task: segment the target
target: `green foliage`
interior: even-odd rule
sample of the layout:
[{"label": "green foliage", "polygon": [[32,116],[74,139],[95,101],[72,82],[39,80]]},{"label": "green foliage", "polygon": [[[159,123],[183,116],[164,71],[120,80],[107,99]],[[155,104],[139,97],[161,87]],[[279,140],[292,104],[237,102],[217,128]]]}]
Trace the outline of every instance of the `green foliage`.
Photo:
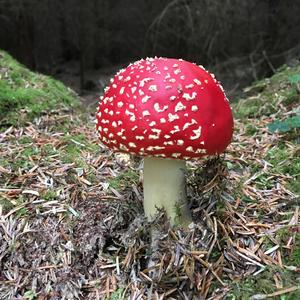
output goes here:
[{"label": "green foliage", "polygon": [[273,132],[277,131],[280,133],[284,133],[300,127],[300,116],[295,116],[287,118],[284,120],[277,120],[269,124],[268,127],[269,131],[273,133]]},{"label": "green foliage", "polygon": [[71,146],[78,145],[82,147],[83,145],[84,147],[87,142],[86,138],[83,134],[73,135],[68,134],[63,137],[63,141],[69,145],[67,146]]},{"label": "green foliage", "polygon": [[[14,159],[12,156],[9,160],[9,164],[11,168],[12,171],[15,172],[20,168],[23,169],[29,169],[33,167],[34,165],[32,161],[28,159],[28,157],[23,156],[19,156],[18,158],[14,160]],[[29,152],[33,151],[31,149],[27,151]]]},{"label": "green foliage", "polygon": [[40,147],[41,156],[42,154],[44,158],[47,159],[47,157],[58,154],[59,152],[53,145],[49,144],[45,144]]},{"label": "green foliage", "polygon": [[27,69],[16,61],[9,55],[0,50],[0,120],[0,124],[11,124],[15,125],[29,121],[43,113],[50,112],[50,111],[72,106],[75,107],[79,105],[76,95],[69,89],[60,82],[50,77],[35,73]]},{"label": "green foliage", "polygon": [[[245,127],[245,134],[251,136],[255,135],[260,136],[265,128],[261,128],[256,125],[249,118],[265,119],[268,115],[274,120],[267,125],[270,133],[278,132],[287,134],[281,137],[281,141],[266,152],[264,158],[270,165],[267,172],[260,173],[261,165],[254,162],[251,166],[250,171],[252,175],[257,174],[255,183],[259,189],[265,189],[272,188],[275,184],[273,180],[270,180],[270,174],[281,174],[289,176],[287,188],[296,193],[300,193],[300,164],[299,151],[297,147],[299,140],[300,116],[298,111],[299,107],[298,103],[300,99],[299,79],[300,77],[300,64],[293,67],[284,67],[279,70],[271,78],[263,80],[246,89],[247,97],[232,107],[236,117],[240,118]],[[276,119],[272,118],[271,114],[276,114]],[[289,111],[288,117],[285,113]]]}]

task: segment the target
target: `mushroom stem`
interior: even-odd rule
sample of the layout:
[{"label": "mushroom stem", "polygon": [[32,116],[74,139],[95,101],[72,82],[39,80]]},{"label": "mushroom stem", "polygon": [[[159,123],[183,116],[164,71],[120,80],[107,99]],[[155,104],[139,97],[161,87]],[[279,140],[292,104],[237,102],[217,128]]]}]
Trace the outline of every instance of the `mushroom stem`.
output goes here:
[{"label": "mushroom stem", "polygon": [[187,204],[186,193],[186,177],[185,179],[186,168],[185,161],[172,159],[149,157],[144,158],[144,209],[146,217],[149,219],[153,218],[157,212],[157,208],[161,208],[165,209],[167,215],[172,225],[188,226],[192,221],[190,212]]}]

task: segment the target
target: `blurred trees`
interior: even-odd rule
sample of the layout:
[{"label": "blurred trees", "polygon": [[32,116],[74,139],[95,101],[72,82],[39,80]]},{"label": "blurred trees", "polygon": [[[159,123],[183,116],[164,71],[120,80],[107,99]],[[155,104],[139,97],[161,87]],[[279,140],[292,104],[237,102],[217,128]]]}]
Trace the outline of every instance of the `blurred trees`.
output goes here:
[{"label": "blurred trees", "polygon": [[218,78],[222,79],[222,82],[232,82],[238,79],[246,80],[245,84],[252,80],[256,80],[260,77],[270,75],[279,66],[294,57],[300,57],[300,1],[282,0],[228,0],[224,1],[210,0],[173,0],[160,12],[149,27],[145,41],[147,45],[147,51],[150,55],[173,56],[180,56],[205,65],[218,74]]},{"label": "blurred trees", "polygon": [[137,1],[123,0],[91,0],[87,1],[73,0],[0,0],[0,47],[7,50],[28,66],[47,73],[54,73],[57,65],[70,60],[75,60],[79,62],[82,86],[85,82],[84,71],[114,64],[119,64],[147,56],[157,56],[180,57],[210,66],[218,73],[225,74],[232,72],[231,65],[235,66],[234,72],[239,74],[241,68],[254,79],[269,72],[283,63],[290,56],[299,55],[300,33],[300,0],[223,0],[141,0]]}]

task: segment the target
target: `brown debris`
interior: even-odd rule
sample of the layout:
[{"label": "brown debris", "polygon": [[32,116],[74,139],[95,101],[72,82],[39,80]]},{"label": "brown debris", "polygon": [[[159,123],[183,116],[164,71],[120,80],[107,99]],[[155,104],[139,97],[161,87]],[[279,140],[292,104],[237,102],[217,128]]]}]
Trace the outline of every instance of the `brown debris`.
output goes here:
[{"label": "brown debris", "polygon": [[[295,232],[299,232],[299,209],[290,209],[297,196],[286,188],[286,183],[289,179],[289,175],[269,173],[268,163],[262,159],[264,153],[276,145],[280,138],[277,134],[271,135],[265,130],[266,120],[253,120],[253,124],[262,132],[259,136],[246,136],[243,123],[237,120],[235,138],[225,157],[215,160],[189,163],[189,169],[193,171],[189,177],[188,192],[193,213],[194,224],[187,230],[169,228],[162,211],[153,224],[143,220],[142,199],[142,188],[140,182],[118,188],[108,185],[110,181],[130,168],[135,171],[139,167],[123,159],[116,164],[112,153],[99,146],[97,151],[91,149],[82,142],[70,139],[70,143],[75,143],[78,147],[82,163],[63,161],[61,155],[69,144],[63,139],[66,133],[55,128],[67,117],[74,126],[70,127],[69,136],[82,134],[91,145],[98,145],[92,122],[82,125],[73,115],[42,116],[38,124],[30,124],[23,128],[10,128],[1,133],[1,157],[11,163],[0,167],[0,197],[10,208],[0,207],[0,299],[19,299],[27,291],[33,291],[41,299],[108,299],[113,295],[130,299],[222,299],[230,290],[230,281],[261,272],[268,266],[277,266],[285,268],[282,258],[293,249]],[[254,295],[252,299],[264,299],[295,291],[295,287],[283,287],[280,276],[274,275],[274,281],[278,291],[271,294]],[[290,229],[290,237],[284,247],[280,247],[276,233],[287,225]],[[157,249],[151,249],[151,231],[154,227],[159,232]],[[271,187],[263,190],[257,183],[262,175],[267,175]],[[249,167],[254,162],[260,169],[254,174],[250,174]],[[58,152],[46,153],[45,145],[55,148]],[[229,170],[224,166],[229,162],[235,166]],[[30,143],[20,143],[23,138],[30,139]],[[241,194],[234,193],[242,185]],[[243,201],[242,196],[248,197],[249,201]],[[47,191],[51,197],[47,199]],[[150,258],[153,263],[149,266]]]}]

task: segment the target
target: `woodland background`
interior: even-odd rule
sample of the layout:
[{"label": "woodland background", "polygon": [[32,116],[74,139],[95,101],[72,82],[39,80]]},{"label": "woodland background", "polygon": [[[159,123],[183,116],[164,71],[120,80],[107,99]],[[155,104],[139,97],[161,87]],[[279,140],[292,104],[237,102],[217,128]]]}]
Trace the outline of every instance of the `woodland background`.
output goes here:
[{"label": "woodland background", "polygon": [[[8,51],[20,61],[30,68],[56,77],[64,81],[68,81],[62,74],[78,77],[75,82],[78,91],[97,89],[105,85],[107,78],[101,79],[100,74],[114,75],[115,69],[126,65],[131,61],[150,56],[178,57],[202,64],[215,73],[229,92],[233,94],[251,82],[274,73],[275,69],[286,62],[291,63],[300,54],[300,0],[222,0],[141,0],[137,1],[123,0],[92,0],[86,1],[74,0],[0,0],[0,48]],[[98,76],[92,76],[91,72],[96,72]]]}]

